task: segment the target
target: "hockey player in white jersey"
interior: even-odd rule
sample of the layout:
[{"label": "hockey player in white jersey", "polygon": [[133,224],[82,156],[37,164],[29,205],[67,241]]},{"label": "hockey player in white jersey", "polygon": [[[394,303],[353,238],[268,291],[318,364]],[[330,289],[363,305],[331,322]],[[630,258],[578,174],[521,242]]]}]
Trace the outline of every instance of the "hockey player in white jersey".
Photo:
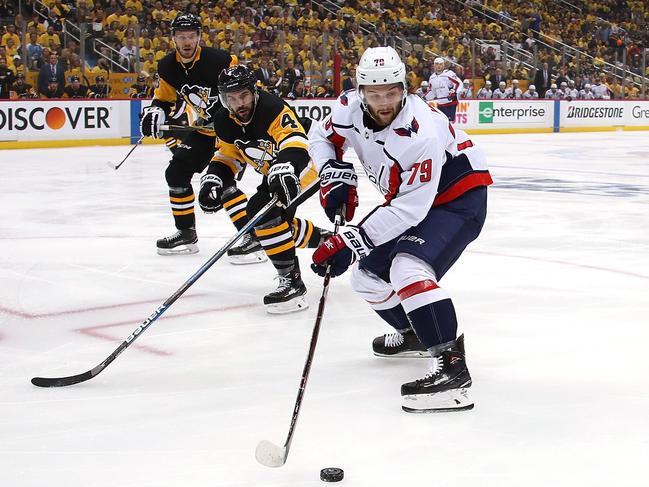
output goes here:
[{"label": "hockey player in white jersey", "polygon": [[607,100],[611,99],[611,94],[608,86],[599,79],[595,79],[593,87],[592,85],[591,89],[595,99],[600,99]]},{"label": "hockey player in white jersey", "polygon": [[495,99],[503,99],[507,98],[506,83],[502,80],[499,84],[498,88],[497,88],[493,91],[492,98]]},{"label": "hockey player in white jersey", "polygon": [[516,79],[512,80],[512,85],[505,90],[505,98],[510,99],[520,99],[523,97],[523,93],[519,86],[519,81]]},{"label": "hockey player in white jersey", "polygon": [[471,81],[467,79],[466,78],[463,82],[463,90],[458,94],[458,98],[461,99],[469,99],[473,98],[473,92],[471,84]]},{"label": "hockey player in white jersey", "polygon": [[343,213],[346,221],[352,221],[357,204],[357,178],[353,164],[343,159],[345,149],[353,147],[369,180],[385,198],[385,202],[371,211],[355,224],[342,227],[338,234],[325,240],[313,254],[313,269],[322,276],[330,263],[333,277],[342,274],[352,265],[352,287],[395,332],[376,338],[372,344],[375,355],[389,357],[431,356],[431,369],[423,378],[401,385],[402,407],[407,413],[473,408],[473,403],[466,392],[472,381],[465,363],[463,336],[457,338],[457,323],[453,304],[447,292],[439,287],[439,281],[468,245],[479,235],[486,216],[487,186],[492,183],[484,154],[463,131],[455,129],[440,111],[430,107],[418,97],[407,93],[404,64],[392,47],[366,49],[356,70],[357,89],[341,95],[327,118],[309,133],[309,151],[321,177],[320,200],[330,220],[338,212]]},{"label": "hockey player in white jersey", "polygon": [[564,91],[565,95],[565,99],[569,101],[575,100],[579,98],[579,90],[576,89],[575,81],[573,80],[569,80],[566,88]]},{"label": "hockey player in white jersey", "polygon": [[425,81],[421,81],[420,85],[415,92],[416,95],[425,100],[425,96],[428,91],[429,84],[428,81],[424,80]]},{"label": "hockey player in white jersey", "polygon": [[538,99],[539,95],[536,89],[535,85],[532,84],[528,86],[528,90],[526,90],[523,94],[523,98],[526,99]]},{"label": "hockey player in white jersey", "polygon": [[594,94],[591,89],[591,85],[587,83],[588,84],[585,84],[583,89],[579,91],[579,99],[584,100],[591,100],[595,98]]},{"label": "hockey player in white jersey", "polygon": [[558,89],[556,84],[552,82],[550,89],[546,91],[544,99],[550,99],[559,100],[562,98],[562,94]]},{"label": "hockey player in white jersey", "polygon": [[477,96],[478,99],[491,99],[493,94],[492,89],[491,90],[492,85],[491,81],[487,80],[482,88],[478,91]]},{"label": "hockey player in white jersey", "polygon": [[443,113],[444,113],[452,123],[455,119],[455,115],[458,103],[457,99],[459,94],[462,90],[462,84],[456,73],[449,69],[445,69],[444,59],[439,57],[434,60],[433,67],[433,71],[428,80],[429,84],[428,91],[425,97],[426,101],[431,102]]}]

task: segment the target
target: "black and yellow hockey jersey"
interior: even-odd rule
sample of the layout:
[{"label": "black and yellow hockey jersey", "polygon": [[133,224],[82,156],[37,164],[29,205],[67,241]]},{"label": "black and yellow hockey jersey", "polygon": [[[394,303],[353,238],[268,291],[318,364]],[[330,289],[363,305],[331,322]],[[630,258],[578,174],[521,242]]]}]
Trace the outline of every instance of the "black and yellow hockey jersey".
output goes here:
[{"label": "black and yellow hockey jersey", "polygon": [[218,96],[218,77],[221,71],[231,65],[237,64],[237,57],[223,50],[206,47],[204,48],[199,47],[192,63],[184,64],[176,52],[172,52],[161,59],[158,65],[159,81],[155,90],[152,105],[161,106],[168,115],[178,100],[182,99],[193,113],[189,113],[190,123],[203,125],[211,121],[211,114],[220,107]]},{"label": "black and yellow hockey jersey", "polygon": [[245,163],[250,165],[258,172],[266,176],[271,162],[291,162],[299,175],[303,188],[310,185],[317,177],[317,172],[310,160],[308,152],[308,141],[305,131],[291,107],[280,98],[261,89],[252,120],[245,126],[223,107],[214,114],[214,126],[217,138],[216,149],[212,162],[226,164],[236,175]]}]

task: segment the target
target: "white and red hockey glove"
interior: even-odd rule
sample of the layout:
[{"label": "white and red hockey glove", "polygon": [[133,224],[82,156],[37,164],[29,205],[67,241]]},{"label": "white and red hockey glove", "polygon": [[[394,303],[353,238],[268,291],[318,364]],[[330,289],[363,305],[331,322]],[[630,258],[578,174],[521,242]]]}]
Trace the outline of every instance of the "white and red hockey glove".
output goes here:
[{"label": "white and red hockey glove", "polygon": [[331,222],[334,222],[336,214],[344,207],[344,221],[352,221],[355,210],[358,205],[357,184],[357,177],[352,163],[342,161],[333,159],[329,159],[322,167],[320,171],[320,192],[319,190],[320,203]]},{"label": "white and red hockey glove", "polygon": [[326,272],[327,265],[331,263],[331,276],[335,277],[342,274],[355,262],[365,257],[370,253],[374,246],[365,233],[362,228],[354,226],[341,227],[339,233],[328,238],[315,250],[312,257],[313,263],[311,267],[314,272],[323,277]]}]

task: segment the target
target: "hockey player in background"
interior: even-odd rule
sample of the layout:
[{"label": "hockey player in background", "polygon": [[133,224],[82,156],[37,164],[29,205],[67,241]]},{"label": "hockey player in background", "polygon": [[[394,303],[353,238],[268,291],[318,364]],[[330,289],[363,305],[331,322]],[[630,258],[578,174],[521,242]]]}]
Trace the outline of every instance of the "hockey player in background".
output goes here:
[{"label": "hockey player in background", "polygon": [[520,99],[523,97],[523,93],[519,86],[519,81],[516,79],[512,80],[512,85],[505,90],[505,98],[510,99]]},{"label": "hockey player in background", "polygon": [[562,94],[558,89],[556,83],[552,83],[549,90],[546,91],[545,95],[545,99],[550,99],[559,100],[562,98]]},{"label": "hockey player in background", "polygon": [[478,92],[476,97],[479,99],[491,99],[493,94],[492,89],[491,90],[492,85],[491,81],[487,80],[484,85]]},{"label": "hockey player in background", "polygon": [[[254,245],[257,253],[266,254],[279,274],[278,288],[264,297],[264,305],[269,313],[280,314],[307,309],[308,305],[305,299],[306,289],[301,277],[296,247],[316,247],[331,233],[315,226],[310,221],[294,218],[295,207],[287,208],[287,204],[298,196],[304,187],[317,187],[317,173],[310,160],[305,130],[292,109],[280,97],[258,89],[256,77],[252,70],[240,64],[224,70],[219,77],[219,95],[222,106],[214,115],[214,127],[217,138],[217,150],[207,172],[201,179],[199,202],[205,211],[218,211],[222,205],[239,229],[248,221],[248,215],[255,215],[276,195],[282,204],[271,210],[255,226],[254,231],[258,241],[246,235],[243,246]],[[249,201],[236,187],[235,177],[245,164],[250,165],[264,177]]]},{"label": "hockey player in background", "polygon": [[595,99],[600,99],[607,100],[611,99],[611,95],[612,93],[608,87],[605,82],[605,76],[601,75],[600,77],[595,79],[594,83],[591,89]]},{"label": "hockey player in background", "polygon": [[425,96],[425,100],[429,102],[447,116],[450,121],[454,123],[458,100],[458,95],[462,88],[461,82],[457,75],[451,69],[445,69],[445,62],[443,58],[439,57],[434,60],[433,69],[428,81],[428,91]]},{"label": "hockey player in background", "polygon": [[[209,125],[212,121],[212,114],[219,106],[217,83],[220,70],[237,63],[237,58],[222,50],[199,46],[200,34],[202,29],[200,19],[192,14],[180,14],[172,21],[171,28],[176,50],[160,60],[158,70],[159,78],[152,103],[142,111],[140,123],[141,134],[146,137],[163,138],[161,126],[166,123],[175,123],[169,120],[174,107],[178,113],[185,113],[185,105],[193,112],[190,122],[194,125]],[[168,185],[171,208],[177,232],[156,242],[157,252],[161,255],[172,255],[198,252],[194,207],[195,197],[191,182],[192,176],[203,171],[213,156],[215,148],[215,136],[210,128],[189,134],[182,143],[173,147],[173,154],[165,173],[165,177]]]},{"label": "hockey player in background", "polygon": [[472,382],[466,365],[463,337],[458,338],[455,310],[448,293],[439,287],[439,281],[471,242],[479,235],[486,217],[487,188],[492,182],[483,152],[463,131],[455,129],[438,109],[432,109],[417,96],[406,94],[405,65],[392,47],[366,49],[357,68],[357,91],[343,94],[332,109],[332,113],[309,133],[309,151],[319,170],[321,181],[320,200],[329,218],[342,211],[347,222],[352,220],[358,203],[354,165],[343,160],[345,148],[353,147],[370,181],[385,198],[385,203],[373,209],[356,224],[342,227],[338,234],[327,239],[313,254],[313,269],[322,276],[328,264],[332,265],[332,276],[341,275],[352,265],[352,287],[395,332],[376,338],[372,345],[375,355],[386,357],[431,356],[431,370],[420,379],[401,385],[404,411],[418,412],[473,408],[473,403],[466,393]]},{"label": "hockey player in background", "polygon": [[528,91],[527,89],[523,94],[523,98],[526,99],[538,99],[539,95],[534,84],[530,84],[528,87]]},{"label": "hockey player in background", "polygon": [[507,94],[506,83],[505,81],[500,81],[499,84],[498,88],[497,88],[493,91],[492,98],[495,99],[503,99],[507,98]]},{"label": "hockey player in background", "polygon": [[583,88],[579,93],[579,99],[586,100],[591,100],[595,98],[594,94],[591,89],[591,85],[587,83],[586,83]]},{"label": "hockey player in background", "polygon": [[458,98],[461,99],[469,99],[473,98],[473,92],[471,84],[471,81],[467,79],[466,78],[463,82],[463,90],[458,94]]}]

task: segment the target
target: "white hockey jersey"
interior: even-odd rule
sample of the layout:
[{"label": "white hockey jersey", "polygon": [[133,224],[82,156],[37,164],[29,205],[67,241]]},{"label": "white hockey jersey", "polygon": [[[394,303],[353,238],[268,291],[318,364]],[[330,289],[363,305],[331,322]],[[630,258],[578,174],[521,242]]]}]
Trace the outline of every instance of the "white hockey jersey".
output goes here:
[{"label": "white hockey jersey", "polygon": [[584,89],[581,89],[579,93],[579,99],[587,100],[591,100],[595,98],[595,97],[592,91]]},{"label": "white hockey jersey", "polygon": [[513,86],[511,87],[506,88],[505,93],[505,98],[508,99],[520,99],[523,97],[523,93],[521,89],[519,88],[514,88]]},{"label": "white hockey jersey", "polygon": [[309,152],[319,172],[328,159],[342,159],[344,151],[350,146],[354,149],[369,180],[385,196],[385,203],[376,208],[365,217],[361,224],[367,235],[376,246],[395,238],[424,219],[431,207],[447,203],[475,187],[490,185],[492,181],[483,151],[474,145],[465,132],[454,128],[446,116],[415,95],[408,95],[406,103],[394,121],[387,127],[379,129],[363,111],[355,90],[341,94],[330,115],[309,132]]},{"label": "white hockey jersey", "polygon": [[498,89],[493,90],[492,98],[495,99],[503,99],[507,98],[507,91],[505,90],[501,90],[500,88],[496,88]]},{"label": "white hockey jersey", "polygon": [[477,96],[478,99],[491,99],[493,94],[492,90],[484,87],[478,91]]},{"label": "white hockey jersey", "polygon": [[596,85],[592,85],[591,89],[595,99],[610,99],[610,94],[609,90],[607,86],[603,84],[594,84]]},{"label": "white hockey jersey", "polygon": [[[433,72],[429,79],[429,87],[425,97],[425,101],[435,101],[438,106],[448,106],[457,105],[457,98],[463,89],[462,82],[452,70],[445,69],[442,73],[438,74]],[[451,96],[451,91],[455,91],[456,96]]]},{"label": "white hockey jersey", "polygon": [[528,90],[524,92],[523,97],[525,99],[538,99],[539,97],[539,95],[537,91],[532,92],[529,90]]}]

